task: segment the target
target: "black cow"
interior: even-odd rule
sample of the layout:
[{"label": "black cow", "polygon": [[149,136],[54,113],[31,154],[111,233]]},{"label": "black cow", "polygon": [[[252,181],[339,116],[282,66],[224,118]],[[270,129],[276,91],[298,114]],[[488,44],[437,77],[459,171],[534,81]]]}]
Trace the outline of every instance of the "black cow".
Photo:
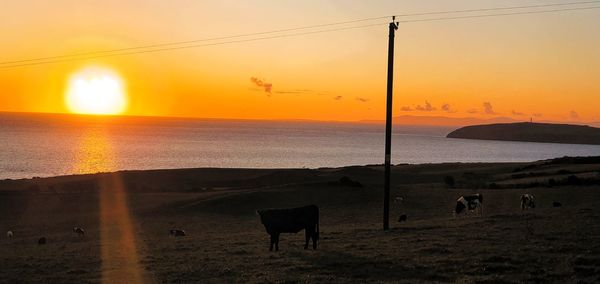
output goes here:
[{"label": "black cow", "polygon": [[[475,194],[473,195],[461,196],[457,201],[455,209],[455,215],[457,215],[465,211],[465,215],[468,211],[473,211],[478,210],[480,215],[482,215],[482,208],[483,198],[481,194]],[[467,209],[467,211],[464,210]]]},{"label": "black cow", "polygon": [[399,216],[398,222],[406,222],[407,220],[407,215],[405,214],[403,214]]},{"label": "black cow", "polygon": [[270,246],[269,250],[272,251],[275,244],[275,250],[278,250],[279,237],[280,233],[297,233],[302,230],[305,230],[305,237],[306,239],[304,249],[308,249],[309,240],[312,238],[313,245],[313,249],[317,249],[317,241],[319,237],[319,208],[315,205],[310,205],[302,207],[287,209],[267,209],[257,210],[256,213],[260,215],[261,221],[270,237]]},{"label": "black cow", "polygon": [[562,207],[562,204],[559,202],[554,201],[552,205],[554,206],[552,207]]},{"label": "black cow", "polygon": [[186,236],[186,234],[184,230],[178,229],[172,229],[168,231],[171,236],[179,237],[180,236]]},{"label": "black cow", "polygon": [[41,237],[38,241],[38,244],[41,245],[45,245],[47,243],[47,239],[45,237]]}]

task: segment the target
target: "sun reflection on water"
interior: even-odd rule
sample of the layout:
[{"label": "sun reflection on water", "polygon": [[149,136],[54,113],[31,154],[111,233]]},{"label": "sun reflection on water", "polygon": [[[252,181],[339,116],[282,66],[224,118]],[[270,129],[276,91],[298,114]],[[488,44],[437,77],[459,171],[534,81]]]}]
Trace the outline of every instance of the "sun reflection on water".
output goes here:
[{"label": "sun reflection on water", "polygon": [[85,130],[79,139],[76,144],[75,161],[72,172],[78,174],[114,171],[116,169],[116,165],[112,150],[112,146],[108,137],[107,130],[100,128],[91,128]]}]

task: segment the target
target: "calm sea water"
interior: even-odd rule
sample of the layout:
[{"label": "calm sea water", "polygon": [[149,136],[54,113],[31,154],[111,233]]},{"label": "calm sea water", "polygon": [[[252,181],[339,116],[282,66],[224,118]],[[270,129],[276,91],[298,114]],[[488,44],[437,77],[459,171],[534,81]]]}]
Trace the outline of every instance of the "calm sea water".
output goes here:
[{"label": "calm sea water", "polygon": [[[337,123],[237,121],[123,117],[125,118],[75,116],[71,115],[9,114],[0,114],[0,178],[23,178],[122,170],[205,167],[253,168],[332,167],[352,165],[379,164],[383,162],[384,125]],[[399,126],[394,129],[393,140],[393,163],[486,162],[505,162],[528,161],[565,156],[579,156],[600,155],[600,146],[542,143],[489,141],[444,138],[454,128],[413,126]]]}]

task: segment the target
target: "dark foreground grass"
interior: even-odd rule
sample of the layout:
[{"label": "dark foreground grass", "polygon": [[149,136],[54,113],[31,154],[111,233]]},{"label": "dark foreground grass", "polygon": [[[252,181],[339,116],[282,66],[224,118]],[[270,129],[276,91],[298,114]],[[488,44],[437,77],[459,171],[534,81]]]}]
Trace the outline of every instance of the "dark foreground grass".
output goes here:
[{"label": "dark foreground grass", "polygon": [[[304,180],[295,171],[289,183],[271,170],[265,179],[253,169],[249,174],[239,169],[232,177],[226,172],[209,178],[212,188],[201,187],[204,174],[197,174],[197,182],[188,171],[183,185],[173,182],[173,187],[163,191],[128,190],[128,207],[132,215],[133,228],[140,265],[153,282],[183,282],[218,283],[225,282],[276,283],[379,282],[537,283],[560,282],[598,283],[600,279],[600,188],[589,186],[517,189],[444,188],[443,176],[465,172],[506,179],[517,165],[503,164],[493,165],[466,164],[454,165],[405,166],[403,171],[396,168],[393,194],[406,197],[402,207],[392,204],[392,221],[399,214],[408,214],[408,223],[392,223],[392,230],[381,231],[381,198],[380,171],[376,168],[359,167],[310,171]],[[0,228],[14,230],[15,238],[0,240],[0,282],[39,282],[74,283],[102,281],[102,245],[112,240],[101,240],[97,189],[30,193],[7,191],[4,183],[0,201]],[[321,238],[318,250],[303,250],[304,234],[282,234],[279,252],[268,252],[269,238],[254,211],[258,208],[299,206],[310,203],[319,205],[321,213]],[[453,218],[450,212],[458,195],[475,192],[484,194],[484,215]],[[525,192],[536,194],[538,208],[523,213],[519,208],[519,195]],[[335,185],[341,174],[363,183],[361,188]],[[177,238],[168,236],[168,229],[183,228],[189,236]],[[86,228],[86,238],[79,238],[70,231],[74,225]],[[42,235],[48,237],[48,244],[41,246],[36,241]],[[57,189],[58,180],[29,181],[51,184]],[[577,165],[580,172],[596,171],[596,164],[584,169]],[[253,182],[230,181],[241,175]],[[553,201],[561,201],[564,206],[558,209],[551,206]],[[145,185],[136,177],[137,187],[150,188],[151,184]],[[189,190],[191,183],[200,186],[200,190]],[[218,188],[221,178],[228,185]],[[176,181],[171,172],[169,178]]]},{"label": "dark foreground grass", "polygon": [[[144,261],[148,270],[153,271],[158,279],[168,282],[185,281],[296,282],[468,282],[502,282],[506,283],[576,281],[595,282],[600,280],[600,212],[582,207],[556,210],[546,209],[535,212],[491,215],[458,219],[436,218],[403,223],[384,233],[375,222],[360,222],[341,224],[331,219],[322,225],[321,242],[318,251],[302,250],[303,234],[283,235],[280,252],[268,252],[268,238],[256,219],[213,216],[199,223],[188,225],[193,235],[173,240],[160,234],[159,229],[169,222],[159,220],[145,230],[157,232],[156,237],[147,240],[148,256]],[[222,231],[217,224],[231,227]]]}]

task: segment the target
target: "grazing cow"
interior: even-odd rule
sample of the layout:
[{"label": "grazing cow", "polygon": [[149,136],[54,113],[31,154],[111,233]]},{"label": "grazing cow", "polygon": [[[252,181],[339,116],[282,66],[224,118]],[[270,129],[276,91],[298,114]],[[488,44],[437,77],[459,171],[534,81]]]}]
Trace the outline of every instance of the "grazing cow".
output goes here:
[{"label": "grazing cow", "polygon": [[398,222],[406,222],[407,220],[407,215],[405,214],[403,214],[399,216]]},{"label": "grazing cow", "polygon": [[466,212],[478,210],[479,211],[479,215],[482,215],[482,206],[483,198],[481,194],[475,194],[473,195],[461,196],[457,201],[455,209],[455,216],[463,212],[466,214],[468,213]]},{"label": "grazing cow", "polygon": [[399,216],[398,222],[406,222],[407,218],[406,213],[405,215],[403,211],[404,207],[403,204],[405,200],[405,197],[403,196],[398,196],[394,198],[394,203],[398,204],[399,212],[400,215]]},{"label": "grazing cow", "polygon": [[280,233],[297,233],[302,230],[305,230],[305,242],[304,249],[308,249],[309,240],[312,239],[313,245],[313,249],[317,249],[317,241],[319,237],[319,208],[315,205],[309,205],[303,207],[287,209],[267,209],[257,210],[256,212],[260,217],[261,221],[270,237],[270,246],[269,250],[272,251],[274,245],[277,252],[279,248],[279,237]]},{"label": "grazing cow", "polygon": [[186,236],[186,234],[184,230],[178,229],[171,229],[169,232],[170,235],[173,236],[177,237],[182,236]]},{"label": "grazing cow", "polygon": [[562,207],[562,204],[559,202],[554,201],[553,203],[553,207]]},{"label": "grazing cow", "polygon": [[47,239],[45,237],[41,237],[38,241],[38,245],[43,245],[47,243]]},{"label": "grazing cow", "polygon": [[79,227],[73,227],[73,232],[77,234],[79,235],[77,236],[83,237],[85,236],[85,232],[83,228]]},{"label": "grazing cow", "polygon": [[521,209],[524,210],[531,208],[531,209],[535,208],[535,204],[534,197],[532,194],[522,194],[521,197]]},{"label": "grazing cow", "polygon": [[10,230],[6,232],[7,239],[8,238],[12,238],[14,235],[13,231]]}]

